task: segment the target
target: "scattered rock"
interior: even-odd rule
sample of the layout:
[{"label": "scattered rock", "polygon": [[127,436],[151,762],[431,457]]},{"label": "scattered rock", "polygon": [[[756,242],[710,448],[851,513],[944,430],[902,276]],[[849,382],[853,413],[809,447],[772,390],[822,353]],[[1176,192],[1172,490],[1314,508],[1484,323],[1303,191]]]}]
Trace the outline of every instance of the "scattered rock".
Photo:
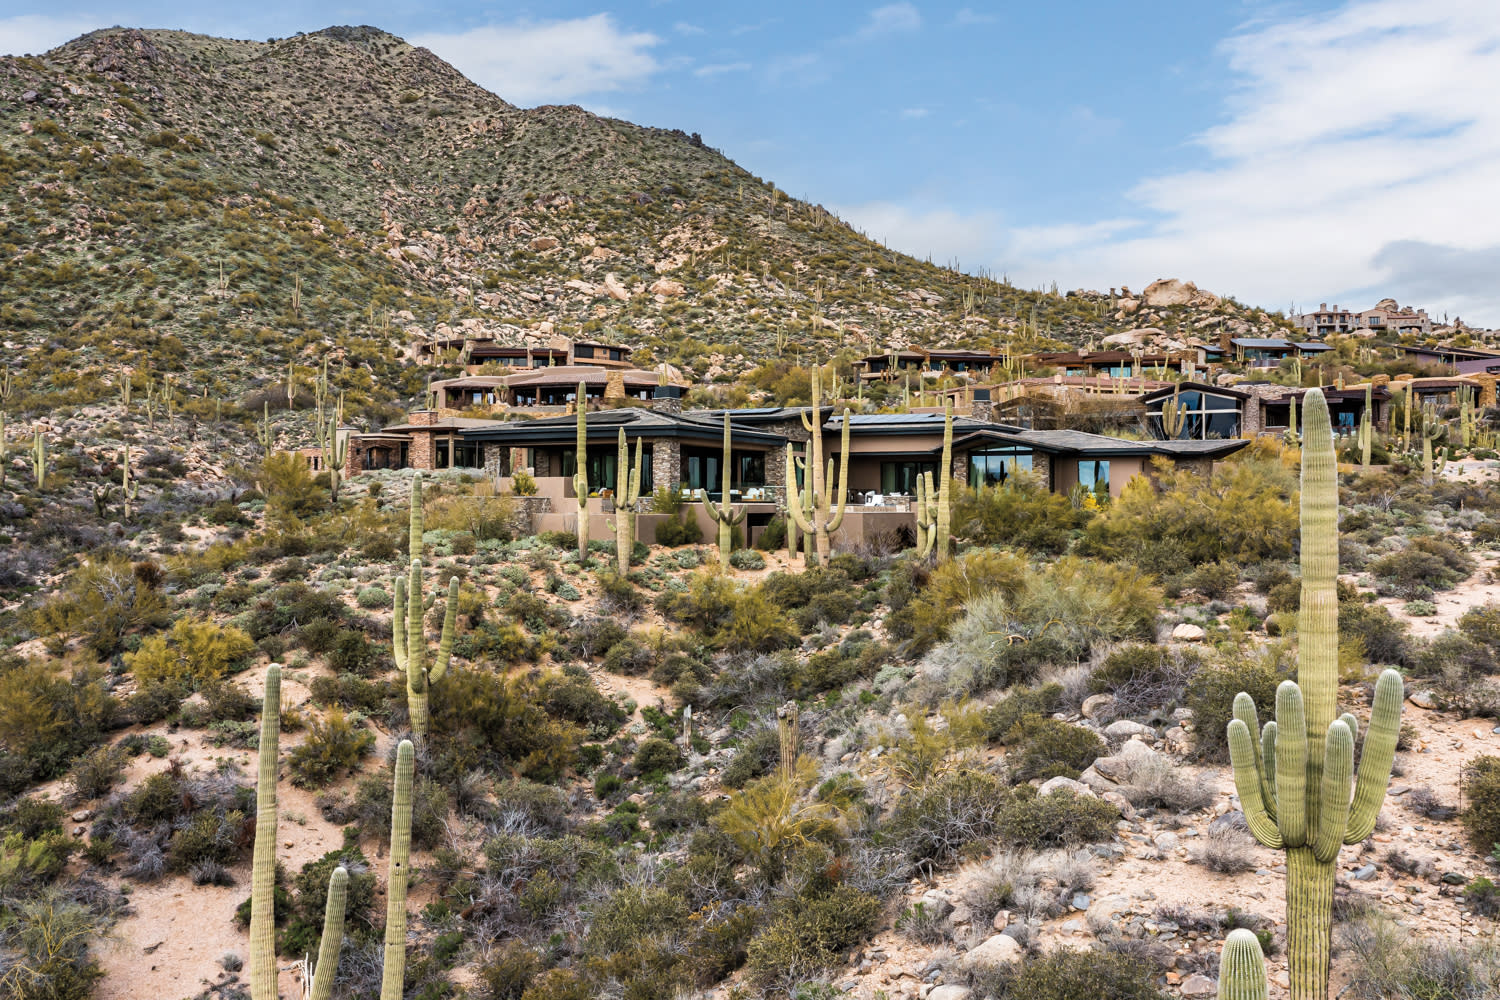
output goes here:
[{"label": "scattered rock", "polygon": [[1092,901],[1090,896],[1085,893],[1076,893],[1072,898],[1070,902],[1073,909],[1080,911],[1085,911],[1089,909]]},{"label": "scattered rock", "polygon": [[654,295],[659,295],[670,298],[684,295],[685,289],[681,283],[671,279],[659,278],[649,288],[649,292]]},{"label": "scattered rock", "polygon": [[927,995],[927,1000],[970,1000],[971,991],[966,987],[955,984],[945,984],[933,988]]},{"label": "scattered rock", "polygon": [[1207,634],[1202,627],[1191,623],[1183,622],[1174,627],[1170,635],[1173,640],[1184,642],[1202,642]]},{"label": "scattered rock", "polygon": [[1096,719],[1115,705],[1115,697],[1108,693],[1091,695],[1083,701],[1081,710],[1084,717],[1090,719]]},{"label": "scattered rock", "polygon": [[83,809],[72,814],[71,819],[76,823],[84,823],[91,819],[93,814],[91,810]]},{"label": "scattered rock", "polygon": [[1123,740],[1138,736],[1154,739],[1156,735],[1155,730],[1143,724],[1129,720],[1122,719],[1111,723],[1104,731],[1104,735],[1109,738]]},{"label": "scattered rock", "polygon": [[1211,996],[1217,993],[1218,987],[1217,981],[1201,974],[1194,974],[1186,979],[1180,987],[1180,991],[1183,996]]},{"label": "scattered rock", "polygon": [[1355,880],[1364,881],[1374,880],[1378,868],[1372,864],[1368,864],[1358,869],[1352,873],[1351,878]]},{"label": "scattered rock", "polygon": [[1157,849],[1163,852],[1169,852],[1177,849],[1180,842],[1177,834],[1169,831],[1157,834],[1153,841]]},{"label": "scattered rock", "polygon": [[1159,279],[1146,286],[1142,294],[1142,303],[1149,308],[1160,308],[1192,304],[1198,296],[1199,291],[1194,283],[1190,281],[1184,282],[1177,279]]},{"label": "scattered rock", "polygon": [[1092,798],[1096,797],[1093,790],[1079,781],[1061,776],[1056,776],[1046,781],[1038,787],[1037,793],[1039,797],[1049,795],[1060,790],[1067,790],[1078,796]]},{"label": "scattered rock", "polygon": [[1013,938],[1004,934],[995,934],[963,955],[962,965],[969,970],[988,968],[1020,961],[1024,956],[1024,952],[1020,944]]},{"label": "scattered rock", "polygon": [[1425,689],[1414,690],[1408,697],[1408,701],[1417,707],[1428,710],[1432,710],[1436,708],[1435,696],[1431,690]]},{"label": "scattered rock", "polygon": [[613,272],[606,274],[601,290],[610,297],[620,301],[629,301],[630,293]]},{"label": "scattered rock", "polygon": [[534,238],[530,242],[530,249],[535,252],[540,252],[555,249],[559,246],[559,241],[553,237],[543,236]]}]

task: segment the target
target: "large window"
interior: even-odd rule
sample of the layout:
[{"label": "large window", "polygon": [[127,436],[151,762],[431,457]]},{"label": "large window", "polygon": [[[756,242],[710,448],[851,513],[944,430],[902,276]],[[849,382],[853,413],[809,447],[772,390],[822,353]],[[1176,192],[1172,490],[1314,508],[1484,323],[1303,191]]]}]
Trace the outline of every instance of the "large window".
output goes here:
[{"label": "large window", "polygon": [[1016,448],[1001,448],[969,453],[969,485],[974,488],[1001,485],[1019,471],[1030,471],[1033,467],[1033,455],[1032,451]]},{"label": "large window", "polygon": [[1080,485],[1091,492],[1100,493],[1107,493],[1109,484],[1109,460],[1079,460],[1078,465],[1078,481]]},{"label": "large window", "polygon": [[1162,414],[1165,407],[1180,407],[1183,411],[1182,426],[1176,435],[1177,439],[1201,440],[1206,439],[1226,439],[1238,437],[1240,430],[1240,412],[1238,399],[1195,390],[1188,390],[1151,402],[1148,406],[1147,424],[1152,436],[1162,441],[1168,437],[1163,429]]},{"label": "large window", "polygon": [[884,494],[894,494],[915,495],[917,488],[917,477],[925,473],[937,474],[937,463],[929,461],[887,461],[880,464],[880,492]]},{"label": "large window", "polygon": [[[617,445],[589,447],[588,452],[588,476],[590,493],[597,493],[605,488],[613,491],[618,488],[617,477],[618,454]],[[640,491],[643,497],[654,491],[652,472],[652,447],[648,444],[643,448]],[[570,478],[576,474],[575,449],[565,449],[561,456],[562,476]],[[629,442],[630,462],[634,463],[635,443]]]},{"label": "large window", "polygon": [[483,466],[482,445],[476,442],[454,441],[450,461],[450,441],[444,437],[435,440],[435,468],[479,468]]},{"label": "large window", "polygon": [[[684,447],[681,451],[681,464],[682,488],[689,490],[705,490],[717,498],[722,486],[722,449]],[[742,490],[748,487],[765,487],[765,453],[735,450],[731,454],[731,490]]]}]

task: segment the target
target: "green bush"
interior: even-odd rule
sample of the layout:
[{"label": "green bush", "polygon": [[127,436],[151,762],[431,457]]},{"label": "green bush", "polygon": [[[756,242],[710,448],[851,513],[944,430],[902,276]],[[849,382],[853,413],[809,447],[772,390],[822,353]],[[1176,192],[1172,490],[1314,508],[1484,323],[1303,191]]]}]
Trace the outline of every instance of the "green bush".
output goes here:
[{"label": "green bush", "polygon": [[1053,493],[1032,476],[1016,476],[1000,487],[987,486],[977,490],[959,490],[953,505],[952,518],[954,537],[974,544],[1018,547],[1042,554],[1057,555],[1065,551],[1075,533],[1088,519],[1088,511],[1074,507],[1066,496]]},{"label": "green bush", "polygon": [[1014,780],[1025,781],[1035,778],[1045,779],[1058,776],[1074,779],[1096,759],[1108,754],[1107,746],[1101,738],[1091,730],[1062,721],[1035,715],[1024,715],[1004,738],[1011,748],[1006,759]]},{"label": "green bush", "polygon": [[1185,706],[1192,711],[1198,753],[1220,760],[1227,759],[1227,742],[1226,727],[1233,716],[1232,712],[1234,697],[1242,691],[1248,693],[1255,703],[1259,718],[1263,721],[1273,717],[1276,689],[1290,674],[1268,655],[1261,657],[1206,667],[1200,670],[1189,680],[1184,697]]},{"label": "green bush", "polygon": [[962,857],[984,852],[996,831],[996,817],[1008,796],[1003,782],[995,775],[969,769],[959,769],[942,773],[899,798],[886,827],[892,842],[911,861],[927,871],[950,864]]},{"label": "green bush", "polygon": [[1224,598],[1238,585],[1240,578],[1239,566],[1231,562],[1219,561],[1202,565],[1188,574],[1184,580],[1186,586],[1196,591],[1208,600],[1219,600]]},{"label": "green bush", "polygon": [[665,739],[653,738],[642,743],[634,758],[634,765],[643,778],[650,779],[660,777],[681,767],[683,762],[682,755],[673,743]]},{"label": "green bush", "polygon": [[1482,854],[1487,854],[1500,840],[1500,757],[1484,755],[1470,760],[1464,766],[1464,786],[1467,804],[1461,815],[1461,820],[1472,846]]},{"label": "green bush", "polygon": [[388,608],[392,605],[391,595],[380,586],[371,586],[360,589],[357,596],[357,602],[360,607],[370,610]]},{"label": "green bush", "polygon": [[775,551],[786,545],[787,533],[787,521],[780,515],[774,515],[767,524],[756,542],[754,547],[762,551]]},{"label": "green bush", "polygon": [[1166,1000],[1167,995],[1156,984],[1160,971],[1156,964],[1135,953],[1103,949],[1076,950],[1064,948],[1052,951],[1041,957],[976,971],[971,980],[976,993],[998,1000],[1139,1000]]},{"label": "green bush", "polygon": [[703,532],[695,517],[690,512],[684,511],[677,516],[668,518],[657,525],[655,539],[657,544],[667,547],[673,547],[701,543],[703,539]]},{"label": "green bush", "polygon": [[184,618],[176,622],[167,635],[152,636],[144,641],[136,653],[126,654],[125,661],[139,683],[161,682],[190,688],[220,678],[230,669],[243,661],[255,648],[249,635],[238,628]]},{"label": "green bush", "polygon": [[1367,569],[1390,592],[1404,598],[1425,598],[1433,592],[1450,589],[1473,573],[1477,564],[1470,554],[1447,539],[1433,536],[1413,538],[1404,549],[1370,563]]},{"label": "green bush", "polygon": [[998,838],[1011,846],[1036,849],[1102,841],[1112,837],[1119,816],[1116,807],[1100,799],[1076,795],[1068,790],[1057,790],[1045,796],[1037,796],[1034,786],[1022,785],[1015,789],[999,811],[995,821]]},{"label": "green bush", "polygon": [[864,941],[875,929],[881,910],[880,900],[847,885],[837,885],[825,894],[812,897],[797,896],[780,905],[766,925],[748,944],[747,971],[752,981],[764,988],[776,986],[787,990],[843,966],[849,950]]},{"label": "green bush", "polygon": [[507,941],[494,951],[477,970],[477,977],[485,989],[485,996],[494,1000],[521,1000],[527,989],[542,971],[541,959],[534,950],[516,941]]},{"label": "green bush", "polygon": [[766,564],[765,558],[755,549],[742,549],[731,551],[729,562],[732,567],[741,570],[760,570],[765,568]]},{"label": "green bush", "polygon": [[321,788],[343,772],[354,770],[375,745],[375,736],[357,719],[351,719],[340,706],[329,707],[323,718],[312,718],[306,740],[292,749],[288,759],[293,783],[301,787]]}]

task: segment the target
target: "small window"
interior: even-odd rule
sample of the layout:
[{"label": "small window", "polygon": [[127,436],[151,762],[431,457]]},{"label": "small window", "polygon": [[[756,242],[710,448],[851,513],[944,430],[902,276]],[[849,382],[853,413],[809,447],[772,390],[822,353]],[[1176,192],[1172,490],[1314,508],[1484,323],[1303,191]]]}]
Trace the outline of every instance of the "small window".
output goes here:
[{"label": "small window", "polygon": [[1109,485],[1109,460],[1080,460],[1078,464],[1078,483],[1090,492],[1101,493],[1107,493]]}]

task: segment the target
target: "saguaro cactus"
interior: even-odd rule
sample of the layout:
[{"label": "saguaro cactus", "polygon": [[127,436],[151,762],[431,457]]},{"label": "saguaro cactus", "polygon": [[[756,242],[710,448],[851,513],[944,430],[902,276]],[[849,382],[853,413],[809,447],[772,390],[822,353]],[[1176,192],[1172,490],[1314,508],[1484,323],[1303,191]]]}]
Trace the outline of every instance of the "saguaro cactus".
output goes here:
[{"label": "saguaro cactus", "polygon": [[1268,1000],[1269,992],[1262,951],[1256,935],[1248,929],[1240,928],[1232,931],[1226,939],[1221,955],[1217,1000]]},{"label": "saguaro cactus", "polygon": [[256,836],[253,853],[250,930],[250,980],[252,1000],[278,1000],[275,950],[274,888],[277,827],[277,783],[280,713],[280,665],[271,664],[265,682],[258,759]]},{"label": "saguaro cactus", "polygon": [[1179,385],[1174,391],[1170,403],[1163,402],[1160,417],[1161,426],[1164,438],[1168,440],[1176,439],[1182,431],[1185,424],[1186,405],[1180,402],[1181,389]]},{"label": "saguaro cactus", "polygon": [[1386,669],[1377,682],[1373,709],[1351,801],[1350,786],[1357,721],[1351,714],[1336,715],[1338,660],[1337,589],[1338,555],[1336,462],[1328,410],[1321,389],[1313,388],[1305,399],[1301,502],[1301,549],[1302,577],[1298,682],[1285,681],[1277,691],[1276,718],[1259,731],[1253,700],[1243,692],[1236,697],[1228,734],[1236,786],[1251,832],[1262,845],[1287,851],[1286,891],[1291,1000],[1326,1000],[1331,942],[1331,910],[1337,854],[1343,844],[1360,843],[1372,833],[1385,794],[1398,737],[1403,689],[1401,674]]},{"label": "saguaro cactus", "polygon": [[1372,411],[1372,386],[1366,385],[1365,404],[1356,436],[1356,440],[1360,450],[1362,468],[1368,470],[1371,460],[1371,450],[1374,437]]},{"label": "saguaro cactus", "polygon": [[44,489],[48,462],[46,440],[41,430],[36,430],[34,434],[30,457],[36,486],[38,490]]},{"label": "saguaro cactus", "polygon": [[422,569],[424,518],[422,494],[422,479],[419,473],[413,480],[409,530],[409,552],[411,559],[407,578],[397,576],[394,581],[392,628],[394,660],[407,679],[408,710],[412,731],[419,738],[426,735],[428,716],[428,694],[430,685],[439,681],[445,675],[450,659],[456,623],[458,579],[450,576],[443,626],[436,658],[429,666],[427,659],[427,644],[424,620],[427,603],[423,594]]},{"label": "saguaro cactus", "polygon": [[[945,402],[943,443],[939,473],[939,487],[936,501],[934,545],[938,561],[943,562],[948,559],[950,551],[951,520],[952,448],[953,435],[951,402]],[[844,448],[847,453],[847,429]]]},{"label": "saguaro cactus", "polygon": [[728,567],[732,544],[732,529],[746,520],[745,508],[733,508],[730,503],[732,446],[730,419],[727,410],[723,417],[723,436],[721,466],[721,501],[716,505],[706,492],[702,499],[703,506],[711,518],[718,526],[719,555],[722,567]]},{"label": "saguaro cactus", "polygon": [[1424,482],[1430,485],[1436,476],[1441,474],[1447,463],[1446,452],[1439,453],[1435,464],[1434,457],[1434,443],[1443,435],[1444,427],[1437,417],[1435,406],[1429,404],[1424,406],[1421,418],[1420,434],[1422,441]]},{"label": "saguaro cactus", "polygon": [[403,1000],[407,925],[406,903],[409,873],[414,755],[413,743],[404,739],[398,746],[393,789],[390,854],[387,893],[388,904],[384,944],[384,962],[380,1000]]},{"label": "saguaro cactus", "polygon": [[589,486],[587,468],[586,384],[580,380],[577,388],[576,403],[577,412],[576,421],[575,471],[573,483],[578,512],[576,532],[580,562],[586,562],[588,558],[589,515],[588,510]]},{"label": "saguaro cactus", "polygon": [[[823,466],[823,434],[819,369],[814,369],[812,377],[812,406],[801,414],[803,425],[810,432],[809,453],[807,460],[808,490],[811,502],[811,510],[804,512],[794,474],[787,479],[788,509],[802,531],[814,537],[817,560],[826,563],[831,552],[830,534],[842,524],[847,504],[847,479],[849,460],[850,412],[846,407],[842,415],[841,445],[838,478],[835,486],[833,460],[829,458],[826,472]],[[838,497],[835,505],[834,492]]]},{"label": "saguaro cactus", "polygon": [[637,520],[636,505],[639,500],[642,479],[643,443],[641,439],[637,440],[634,466],[629,467],[628,478],[627,473],[629,454],[624,427],[618,429],[615,507],[615,519],[608,524],[616,535],[617,561],[617,571],[623,577],[629,570]]},{"label": "saguaro cactus", "polygon": [[308,992],[308,1000],[330,1000],[342,944],[347,896],[348,871],[340,865],[330,875],[326,901],[324,926],[312,982]]},{"label": "saguaro cactus", "polygon": [[937,516],[935,496],[936,492],[930,472],[923,472],[916,477],[916,500],[914,506],[914,513],[916,521],[916,549],[918,557],[924,559],[931,554],[936,538]]}]

